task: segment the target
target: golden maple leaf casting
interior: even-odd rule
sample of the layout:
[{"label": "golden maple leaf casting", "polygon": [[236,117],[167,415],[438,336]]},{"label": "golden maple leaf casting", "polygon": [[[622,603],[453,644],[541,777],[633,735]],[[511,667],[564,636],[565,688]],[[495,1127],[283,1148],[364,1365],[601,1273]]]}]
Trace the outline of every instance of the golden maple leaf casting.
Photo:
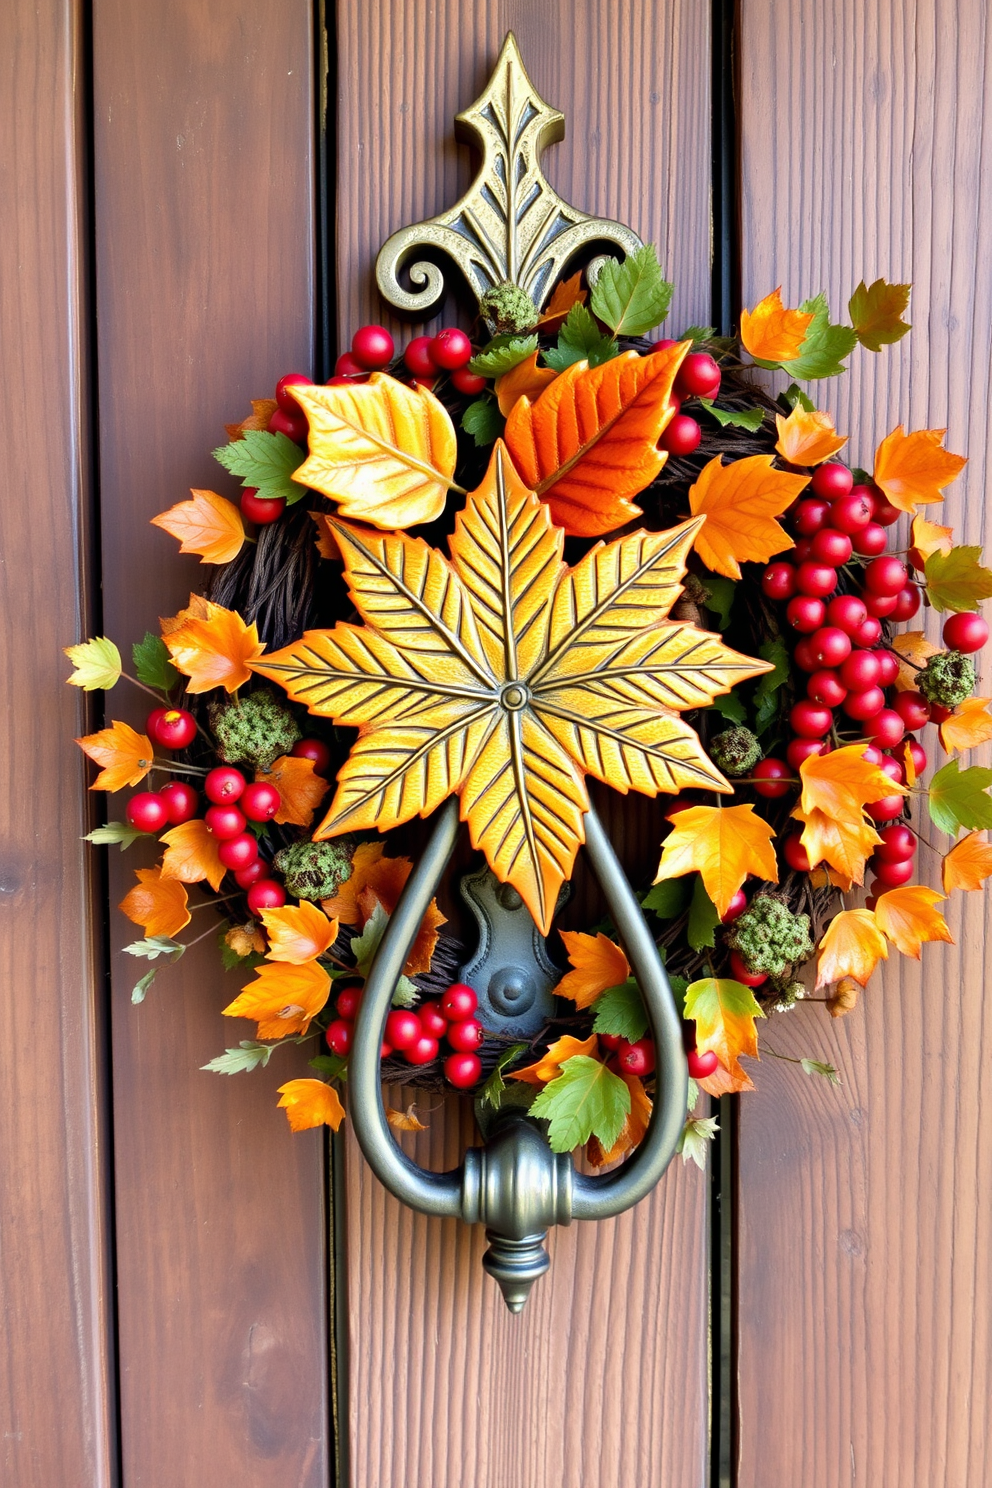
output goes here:
[{"label": "golden maple leaf casting", "polygon": [[698,707],[769,666],[729,650],[719,637],[668,619],[700,518],[659,534],[640,531],[596,546],[572,569],[562,561],[563,535],[546,508],[521,482],[502,443],[497,441],[485,481],[468,496],[450,541],[450,560],[418,538],[382,533],[327,517],[343,556],[352,601],[365,623],[306,633],[298,642],[250,664],[314,713],[360,730],[316,840],[370,827],[385,831],[432,810],[456,791],[474,848],[481,849],[498,878],[516,887],[543,933],[548,933],[560,886],[571,874],[587,811],[586,772],[625,793],[632,789],[650,796],[687,787],[731,791],[677,712]]}]

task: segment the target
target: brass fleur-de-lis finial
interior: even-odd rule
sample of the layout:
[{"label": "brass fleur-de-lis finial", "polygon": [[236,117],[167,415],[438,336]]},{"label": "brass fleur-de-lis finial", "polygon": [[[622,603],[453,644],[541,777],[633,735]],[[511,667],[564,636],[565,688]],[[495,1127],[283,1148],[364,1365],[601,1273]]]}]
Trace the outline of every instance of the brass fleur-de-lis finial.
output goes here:
[{"label": "brass fleur-de-lis finial", "polygon": [[[478,300],[494,286],[508,282],[519,286],[540,309],[568,261],[586,244],[611,244],[627,255],[643,245],[634,232],[616,221],[588,216],[563,201],[545,179],[540,164],[543,148],[564,138],[564,116],[541,98],[525,70],[513,32],[506,37],[497,65],[482,95],[456,118],[456,132],[481,147],[482,165],[468,192],[450,210],[393,234],[379,252],[376,265],[377,285],[385,299],[401,310],[427,316],[445,292],[443,271],[432,261],[409,262],[418,249],[441,251],[458,265]],[[405,290],[399,276],[405,269],[415,289]]]}]

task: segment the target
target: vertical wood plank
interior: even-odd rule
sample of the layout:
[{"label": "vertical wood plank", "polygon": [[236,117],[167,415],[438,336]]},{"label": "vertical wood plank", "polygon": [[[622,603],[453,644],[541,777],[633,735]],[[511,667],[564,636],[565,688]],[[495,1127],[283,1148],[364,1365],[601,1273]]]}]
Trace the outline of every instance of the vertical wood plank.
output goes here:
[{"label": "vertical wood plank", "polygon": [[[148,519],[198,485],[233,490],[210,456],[228,421],[290,368],[310,369],[315,318],[313,16],[307,0],[272,6],[259,0],[177,1],[163,7],[97,0],[94,6],[96,203],[105,619],[107,632],[126,644],[178,607],[203,576]],[[219,971],[215,949],[207,941],[164,975],[140,1009],[129,1005],[135,963],[122,955],[114,969],[113,1016],[123,1475],[129,1485],[245,1483],[255,1488],[325,1485],[329,1479],[323,1144],[316,1133],[294,1139],[276,1105],[275,1080],[209,1076],[199,1068],[240,1033],[219,1016],[236,987]],[[142,858],[111,862],[111,900],[116,905]],[[137,695],[113,695],[113,714],[136,724],[145,716]],[[134,933],[114,909],[110,930],[115,947]],[[290,1056],[278,1072],[284,1080],[299,1072]],[[208,929],[207,908],[190,929]]]},{"label": "vertical wood plank", "polygon": [[[612,1223],[560,1230],[552,1238],[553,1264],[519,1317],[511,1317],[480,1266],[482,1233],[404,1211],[371,1177],[352,1141],[348,1153],[351,1472],[355,1488],[450,1488],[470,1482],[490,1488],[578,1488],[579,1484],[639,1481],[700,1488],[707,1478],[706,1269],[705,1178],[673,1168],[653,1197]],[[567,113],[567,139],[544,157],[547,174],[565,199],[590,212],[617,218],[655,242],[676,289],[671,325],[703,321],[709,314],[709,8],[684,2],[657,8],[637,3],[474,3],[371,0],[338,6],[338,332],[343,347],[358,323],[386,318],[371,278],[375,254],[390,232],[449,206],[472,178],[477,158],[452,142],[452,117],[482,91],[507,29],[515,30],[527,68],[544,98]],[[436,1100],[429,1131],[410,1148],[427,1167],[451,1166],[472,1135],[469,1107]],[[644,802],[614,826],[639,853]]]},{"label": "vertical wood plank", "polygon": [[71,739],[87,726],[84,699],[66,687],[62,647],[85,635],[88,622],[91,479],[88,393],[87,184],[83,8],[68,0],[16,1],[5,10],[0,49],[0,189],[5,205],[0,247],[0,333],[8,368],[0,420],[8,477],[0,518],[4,770],[0,801],[0,935],[3,949],[0,1014],[7,1038],[0,1079],[0,1479],[23,1488],[75,1483],[111,1488],[115,1454],[106,1134],[103,1117],[105,1066],[96,908],[84,835],[90,826],[80,756]]},{"label": "vertical wood plank", "polygon": [[[894,956],[850,1017],[835,1023],[810,1006],[770,1025],[766,1041],[782,1053],[830,1058],[844,1077],[840,1092],[812,1083],[791,1067],[766,1059],[757,1075],[758,1093],[741,1100],[740,1203],[740,1324],[741,1488],[800,1481],[809,1488],[898,1483],[899,1488],[954,1488],[987,1479],[992,1330],[990,1321],[992,1148],[985,1095],[992,1059],[985,994],[992,910],[985,895],[956,895],[945,908],[957,945],[925,948],[922,966]],[[877,358],[858,350],[844,382],[815,384],[817,398],[853,436],[850,458],[870,468],[875,444],[895,425],[948,428],[947,446],[970,454],[970,466],[932,518],[953,525],[959,540],[981,544],[989,526],[989,347],[992,336],[992,271],[984,248],[992,222],[987,163],[992,137],[989,13],[979,0],[896,0],[882,7],[830,0],[813,8],[772,0],[744,0],[742,67],[745,301],[749,304],[780,282],[789,303],[825,287],[837,311],[861,276],[914,281],[911,336]],[[925,847],[919,856],[922,881],[940,883],[936,859]],[[970,763],[989,763],[985,747],[967,756]],[[943,763],[931,729],[923,743]],[[936,641],[939,621],[931,612],[926,631]],[[989,691],[989,661],[984,659],[981,692]]]}]

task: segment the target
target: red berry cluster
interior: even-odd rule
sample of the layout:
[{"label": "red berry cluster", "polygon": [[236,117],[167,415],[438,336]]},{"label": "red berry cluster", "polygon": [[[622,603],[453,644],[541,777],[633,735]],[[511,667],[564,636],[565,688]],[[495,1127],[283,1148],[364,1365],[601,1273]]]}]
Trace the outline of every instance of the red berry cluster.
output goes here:
[{"label": "red berry cluster", "polygon": [[[445,1039],[453,1052],[444,1060],[444,1074],[450,1085],[458,1089],[469,1089],[481,1078],[482,1066],[477,1053],[485,1038],[484,1029],[475,1017],[479,1002],[473,989],[462,982],[451,985],[440,999],[425,1001],[416,1009],[393,1009],[387,1016],[381,1054],[382,1059],[398,1052],[409,1065],[420,1066],[432,1062],[439,1055],[441,1039]],[[326,1040],[336,1054],[345,1055],[350,1051],[354,1020],[361,996],[361,988],[346,988],[339,997],[336,1006],[338,1017],[327,1030]]]},{"label": "red berry cluster", "polygon": [[[659,440],[659,447],[676,456],[691,454],[700,444],[702,431],[697,419],[681,412],[682,401],[697,398],[715,399],[720,391],[721,375],[719,367],[713,357],[704,352],[691,352],[683,359],[673,387],[671,403],[676,411]],[[658,350],[676,346],[676,342],[664,339],[656,345]]]}]

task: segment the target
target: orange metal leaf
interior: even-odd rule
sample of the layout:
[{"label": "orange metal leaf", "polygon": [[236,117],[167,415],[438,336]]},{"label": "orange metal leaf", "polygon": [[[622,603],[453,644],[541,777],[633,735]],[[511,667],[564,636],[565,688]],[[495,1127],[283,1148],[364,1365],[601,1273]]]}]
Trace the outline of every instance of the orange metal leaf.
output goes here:
[{"label": "orange metal leaf", "polygon": [[262,654],[265,645],[259,641],[256,624],[247,626],[237,613],[208,601],[203,601],[206,611],[205,619],[191,615],[175,628],[166,632],[163,622],[163,636],[174,664],[188,679],[187,690],[191,693],[202,693],[221,686],[230,694],[251,679],[250,663]]},{"label": "orange metal leaf", "polygon": [[550,1046],[546,1053],[535,1063],[522,1069],[510,1072],[508,1078],[535,1085],[543,1085],[557,1077],[563,1064],[569,1059],[578,1055],[596,1057],[598,1046],[598,1036],[594,1033],[584,1040],[580,1040],[568,1035],[563,1036]]},{"label": "orange metal leaf", "polygon": [[705,522],[695,538],[695,546],[703,563],[712,571],[733,579],[742,577],[738,560],[766,562],[776,553],[793,546],[793,540],[774,519],[784,513],[808,483],[809,477],[787,473],[773,468],[771,455],[756,455],[733,461],[724,467],[720,456],[708,462],[688,494],[692,515],[705,517]]},{"label": "orange metal leaf", "polygon": [[983,840],[980,831],[970,833],[955,845],[945,856],[942,863],[942,883],[945,893],[949,894],[955,890],[972,891],[980,889],[984,880],[992,875],[992,846]]},{"label": "orange metal leaf", "polygon": [[257,968],[255,981],[247,985],[233,1002],[223,1010],[224,1015],[252,1019],[258,1022],[257,1036],[262,1039],[278,1039],[290,1034],[305,1033],[311,1021],[325,1006],[331,987],[331,980],[326,971],[313,960],[301,965],[265,963]]},{"label": "orange metal leaf", "polygon": [[216,893],[227,870],[218,858],[218,842],[202,819],[194,819],[168,830],[161,839],[167,848],[162,865],[163,877],[186,883],[195,883],[207,880]]},{"label": "orange metal leaf", "polygon": [[307,827],[311,824],[314,813],[328,791],[328,782],[315,772],[313,761],[292,756],[279,756],[268,770],[256,772],[255,781],[265,781],[275,786],[281,794],[281,805],[273,819],[278,824],[290,824]]},{"label": "orange metal leaf", "polygon": [[148,773],[152,766],[153,748],[147,736],[138,733],[125,723],[114,721],[109,727],[75,741],[91,759],[102,766],[101,772],[90,788],[111,791],[138,784]]},{"label": "orange metal leaf", "polygon": [[173,937],[190,922],[191,916],[187,906],[187,892],[182,883],[163,879],[161,867],[135,870],[138,882],[120,903],[119,907],[131,921],[143,927],[147,938],[159,936]]},{"label": "orange metal leaf", "polygon": [[817,988],[832,984],[846,977],[852,978],[863,987],[881,959],[887,959],[888,948],[884,937],[879,929],[873,911],[863,908],[839,911],[830,922],[820,943],[820,952],[817,965]]},{"label": "orange metal leaf", "polygon": [[500,411],[505,417],[509,416],[518,399],[526,395],[533,403],[559,374],[551,368],[537,366],[538,351],[531,355],[508,372],[495,379],[495,390]]},{"label": "orange metal leaf", "polygon": [[778,882],[776,855],[772,844],[774,833],[769,825],[755,814],[752,805],[725,807],[696,806],[676,813],[670,818],[674,829],[664,845],[655,883],[698,870],[709,896],[721,916],[726,913],[731,901],[749,874],[770,882]]},{"label": "orange metal leaf", "polygon": [[807,467],[819,464],[838,452],[847,441],[847,436],[837,435],[833,420],[828,413],[816,410],[806,411],[798,402],[787,418],[776,414],[778,438],[775,448],[782,458],[792,464]]},{"label": "orange metal leaf", "polygon": [[965,700],[957,706],[952,714],[939,725],[939,733],[941,745],[947,753],[966,750],[992,739],[992,716],[989,711],[990,699],[975,697]]},{"label": "orange metal leaf", "polygon": [[745,310],[741,313],[740,336],[744,348],[757,360],[779,363],[796,360],[814,315],[786,308],[783,304],[779,287],[760,301],[751,312]]},{"label": "orange metal leaf", "polygon": [[241,551],[245,536],[243,520],[239,508],[225,498],[211,491],[191,489],[192,500],[182,502],[151,519],[151,523],[167,531],[181,542],[180,552],[200,554],[202,563],[224,564],[231,561]]},{"label": "orange metal leaf", "polygon": [[330,919],[318,906],[302,900],[298,905],[289,905],[261,911],[261,916],[268,938],[267,960],[302,966],[316,959],[327,951],[337,938],[339,926],[337,919]]},{"label": "orange metal leaf", "polygon": [[954,454],[941,447],[946,429],[922,430],[905,434],[904,426],[900,425],[879,444],[875,457],[873,479],[894,506],[911,514],[916,506],[941,500],[944,488],[959,476],[968,459]]},{"label": "orange metal leaf", "polygon": [[904,955],[919,959],[922,944],[931,941],[953,942],[953,938],[941,912],[933,907],[945,897],[940,893],[926,886],[905,886],[887,891],[878,898],[875,910],[876,923]]},{"label": "orange metal leaf", "polygon": [[556,994],[572,1000],[580,1010],[589,1006],[604,992],[625,982],[630,974],[629,962],[622,948],[600,931],[595,936],[581,932],[561,931],[571,969],[555,987]]},{"label": "orange metal leaf", "polygon": [[279,1087],[279,1108],[285,1108],[291,1129],[295,1132],[326,1125],[337,1131],[345,1117],[345,1111],[337,1092],[333,1086],[316,1079],[295,1079]]}]

